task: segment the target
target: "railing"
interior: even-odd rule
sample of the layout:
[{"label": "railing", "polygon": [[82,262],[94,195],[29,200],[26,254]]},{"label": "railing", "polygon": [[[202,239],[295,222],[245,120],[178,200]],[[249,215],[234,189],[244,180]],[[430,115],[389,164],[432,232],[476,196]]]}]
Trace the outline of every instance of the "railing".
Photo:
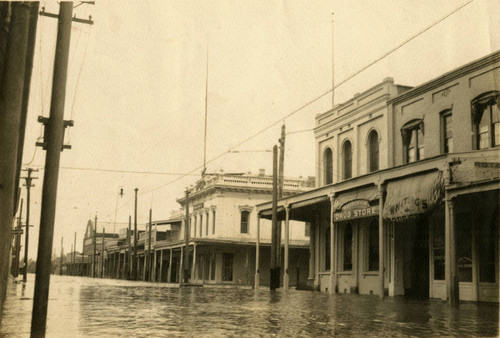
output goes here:
[{"label": "railing", "polygon": [[[255,187],[263,187],[268,188],[272,187],[273,181],[272,177],[239,176],[226,176],[215,176],[205,179],[206,186],[218,184],[226,185],[241,185]],[[284,179],[284,187],[293,190],[310,188],[314,187],[314,182],[301,179]]]}]

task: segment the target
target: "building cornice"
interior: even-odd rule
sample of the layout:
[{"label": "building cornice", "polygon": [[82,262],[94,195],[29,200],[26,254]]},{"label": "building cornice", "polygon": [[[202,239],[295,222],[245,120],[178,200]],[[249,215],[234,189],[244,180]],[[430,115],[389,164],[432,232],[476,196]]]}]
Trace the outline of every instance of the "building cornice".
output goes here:
[{"label": "building cornice", "polygon": [[396,97],[388,101],[388,104],[397,104],[418,96],[439,87],[443,86],[449,82],[486,67],[492,65],[497,62],[500,62],[500,51],[497,51],[480,59],[472,62],[442,75],[419,86],[415,87]]}]

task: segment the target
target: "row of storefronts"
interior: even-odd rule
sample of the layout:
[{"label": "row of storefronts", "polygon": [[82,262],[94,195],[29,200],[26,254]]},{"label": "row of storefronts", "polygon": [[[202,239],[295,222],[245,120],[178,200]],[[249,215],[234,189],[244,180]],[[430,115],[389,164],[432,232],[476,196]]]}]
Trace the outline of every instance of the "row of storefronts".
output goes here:
[{"label": "row of storefronts", "polygon": [[[499,294],[500,109],[500,53],[496,52],[450,72],[415,88],[394,85],[391,78],[316,117],[316,147],[319,188],[279,200],[278,220],[300,220],[311,224],[311,238],[309,250],[309,284],[325,292],[351,293],[448,299],[451,303],[459,300],[498,302]],[[272,203],[264,203],[257,206],[259,217],[271,219]]]}]

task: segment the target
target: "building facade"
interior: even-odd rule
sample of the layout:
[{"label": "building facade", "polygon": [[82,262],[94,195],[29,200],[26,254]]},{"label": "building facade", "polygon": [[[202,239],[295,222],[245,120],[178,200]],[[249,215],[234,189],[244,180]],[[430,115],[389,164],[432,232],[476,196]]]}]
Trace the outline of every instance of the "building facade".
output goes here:
[{"label": "building facade", "polygon": [[[441,298],[451,300],[498,301],[498,260],[499,254],[498,205],[500,162],[500,122],[498,97],[500,80],[500,53],[496,52],[414,88],[397,86],[379,101],[373,95],[387,86],[386,81],[323,114],[317,116],[316,141],[319,187],[314,190],[280,200],[280,216],[311,222],[311,233],[309,278],[310,284],[324,291],[333,292]],[[270,203],[257,206],[259,217],[270,218]],[[384,116],[374,120],[377,101]],[[343,108],[352,107],[351,113],[342,113]],[[388,151],[380,151],[383,143]],[[378,138],[378,150],[376,144],[375,132]],[[364,106],[360,99],[366,99]]]}]

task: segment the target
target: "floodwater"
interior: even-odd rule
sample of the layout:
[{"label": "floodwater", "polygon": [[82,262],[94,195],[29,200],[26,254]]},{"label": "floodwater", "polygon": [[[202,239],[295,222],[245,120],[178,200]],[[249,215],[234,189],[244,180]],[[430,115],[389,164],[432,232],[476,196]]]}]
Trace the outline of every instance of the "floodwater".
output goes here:
[{"label": "floodwater", "polygon": [[[47,337],[105,337],[124,336],[145,337],[190,336],[328,336],[336,335],[369,336],[426,336],[435,335],[458,336],[497,336],[499,332],[498,325],[499,309],[498,304],[461,303],[459,309],[452,309],[441,300],[411,300],[403,298],[389,298],[381,299],[376,296],[344,295],[332,295],[316,292],[291,290],[286,292],[280,290],[273,294],[267,289],[253,290],[249,289],[194,287],[179,288],[164,284],[62,276],[51,276],[47,329]],[[10,284],[0,331],[0,337],[29,337],[33,296],[34,276],[30,275],[24,291],[21,284]]]}]

